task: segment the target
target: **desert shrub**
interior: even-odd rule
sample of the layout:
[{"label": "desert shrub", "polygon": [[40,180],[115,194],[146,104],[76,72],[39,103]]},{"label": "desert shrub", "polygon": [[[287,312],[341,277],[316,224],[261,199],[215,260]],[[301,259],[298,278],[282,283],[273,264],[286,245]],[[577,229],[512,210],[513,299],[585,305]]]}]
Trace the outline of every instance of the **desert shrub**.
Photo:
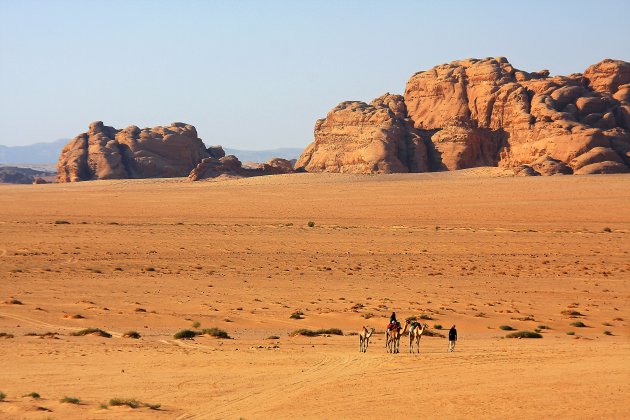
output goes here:
[{"label": "desert shrub", "polygon": [[100,409],[108,409],[108,404],[106,403],[100,403],[99,406]]},{"label": "desert shrub", "polygon": [[220,329],[215,327],[211,328],[209,328],[201,330],[201,334],[209,335],[218,338],[229,339],[231,338],[226,331]]},{"label": "desert shrub", "polygon": [[575,321],[577,322],[572,322],[570,325],[574,327],[582,328],[586,327],[586,323],[585,325],[582,321]]},{"label": "desert shrub", "polygon": [[76,404],[80,404],[80,399],[72,397],[65,396],[64,398],[60,399],[60,402],[63,403]]},{"label": "desert shrub", "polygon": [[342,330],[334,328],[330,329],[320,329],[316,330],[300,329],[294,331],[289,335],[294,336],[300,335],[303,336],[313,337],[321,335],[343,335]]},{"label": "desert shrub", "polygon": [[604,326],[612,326],[612,324],[608,322],[605,322],[601,324]]},{"label": "desert shrub", "polygon": [[33,392],[23,395],[23,397],[30,397],[36,399],[40,399],[41,397],[39,393],[35,392]]},{"label": "desert shrub", "polygon": [[277,340],[281,338],[280,337],[275,335],[274,335],[267,337],[267,339],[273,340]]},{"label": "desert shrub", "polygon": [[568,309],[561,312],[562,315],[574,317],[575,316],[584,316],[584,315],[577,311]]},{"label": "desert shrub", "polygon": [[538,329],[543,330],[550,330],[551,328],[549,326],[545,325],[540,325],[539,324]]},{"label": "desert shrub", "polygon": [[126,406],[130,408],[135,409],[141,406],[140,402],[134,399],[130,399],[112,398],[114,399],[110,399],[109,404],[111,406]]},{"label": "desert shrub", "polygon": [[603,227],[603,232],[608,232],[608,233],[612,232],[612,229],[609,227],[605,227],[604,229]]},{"label": "desert shrub", "polygon": [[57,220],[53,223],[55,224],[60,225],[64,224],[62,225],[72,224],[69,221],[65,220]]},{"label": "desert shrub", "polygon": [[192,325],[193,328],[199,328],[201,325],[202,324],[198,321],[195,321]]},{"label": "desert shrub", "polygon": [[152,410],[159,410],[161,406],[162,405],[158,404],[144,403],[144,406],[147,407]]},{"label": "desert shrub", "polygon": [[441,330],[443,328],[441,324],[434,324],[434,329],[439,330]]},{"label": "desert shrub", "polygon": [[611,336],[613,335],[610,331],[606,330],[602,332],[604,333],[602,334]]},{"label": "desert shrub", "polygon": [[4,302],[7,304],[19,305],[23,305],[23,304],[20,300],[12,298]]},{"label": "desert shrub", "polygon": [[374,316],[373,313],[369,312],[368,313],[364,313],[362,316],[363,318],[368,319],[372,318]]},{"label": "desert shrub", "polygon": [[303,316],[305,314],[301,311],[298,311],[294,312],[290,315],[290,319],[303,319]]},{"label": "desert shrub", "polygon": [[1,332],[0,333],[0,338],[4,338],[9,339],[14,338],[14,335],[9,333]]},{"label": "desert shrub", "polygon": [[512,327],[507,325],[503,325],[499,326],[500,329],[506,331],[511,331],[516,330]]},{"label": "desert shrub", "polygon": [[184,329],[174,334],[174,338],[177,339],[191,339],[198,335],[198,332],[188,329]]},{"label": "desert shrub", "polygon": [[107,338],[111,338],[112,336],[111,334],[101,329],[95,328],[88,328],[75,332],[69,334],[72,336],[83,336],[87,335],[92,334]]},{"label": "desert shrub", "polygon": [[568,331],[566,334],[571,336],[575,335],[575,332],[573,331]]},{"label": "desert shrub", "polygon": [[6,397],[6,394],[5,393],[0,391],[0,401],[4,401]]},{"label": "desert shrub", "polygon": [[430,316],[425,314],[421,314],[423,315],[420,315],[420,319],[427,320],[432,320],[434,319]]},{"label": "desert shrub", "polygon": [[506,335],[506,338],[542,338],[542,335],[538,333],[527,331],[517,331],[519,332],[511,333]]},{"label": "desert shrub", "polygon": [[127,338],[140,339],[141,337],[140,333],[139,333],[136,331],[129,331],[125,333],[124,332],[123,337]]},{"label": "desert shrub", "polygon": [[311,228],[315,226],[315,222],[313,221],[309,221],[308,223],[308,227],[312,227]]},{"label": "desert shrub", "polygon": [[153,267],[145,267],[144,270],[148,272],[154,272],[157,270]]}]

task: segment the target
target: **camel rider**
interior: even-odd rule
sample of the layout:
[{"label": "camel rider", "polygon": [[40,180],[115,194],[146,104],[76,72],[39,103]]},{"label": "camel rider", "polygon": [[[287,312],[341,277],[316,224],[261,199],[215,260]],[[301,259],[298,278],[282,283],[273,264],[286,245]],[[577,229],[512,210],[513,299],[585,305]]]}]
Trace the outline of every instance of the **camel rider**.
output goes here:
[{"label": "camel rider", "polygon": [[395,326],[399,328],[400,328],[400,324],[397,320],[395,311],[394,313],[393,311],[390,317],[390,320],[388,325],[387,330],[390,330]]}]

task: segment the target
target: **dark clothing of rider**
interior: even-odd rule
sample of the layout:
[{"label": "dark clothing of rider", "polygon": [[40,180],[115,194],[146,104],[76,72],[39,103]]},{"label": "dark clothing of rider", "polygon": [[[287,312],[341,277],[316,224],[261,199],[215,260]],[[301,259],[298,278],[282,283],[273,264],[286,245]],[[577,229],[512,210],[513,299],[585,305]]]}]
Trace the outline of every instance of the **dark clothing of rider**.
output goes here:
[{"label": "dark clothing of rider", "polygon": [[457,331],[454,325],[449,331],[449,341],[457,341]]},{"label": "dark clothing of rider", "polygon": [[393,326],[398,326],[399,324],[396,318],[396,314],[393,311],[390,317],[390,325]]}]

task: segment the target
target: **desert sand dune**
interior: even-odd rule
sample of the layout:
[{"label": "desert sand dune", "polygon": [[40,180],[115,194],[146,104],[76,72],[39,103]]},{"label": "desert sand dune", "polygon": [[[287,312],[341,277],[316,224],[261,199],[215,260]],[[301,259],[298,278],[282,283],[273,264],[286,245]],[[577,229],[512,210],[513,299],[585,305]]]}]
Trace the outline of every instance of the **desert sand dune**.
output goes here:
[{"label": "desert sand dune", "polygon": [[[624,175],[512,178],[494,167],[444,173],[370,176],[323,174],[299,174],[191,184],[180,179],[98,181],[73,184],[0,186],[0,330],[13,338],[0,337],[0,392],[7,394],[0,406],[1,418],[366,418],[400,417],[467,418],[625,418],[630,400],[630,313],[630,177]],[[402,319],[422,316],[431,331],[443,334],[455,323],[461,336],[454,353],[448,353],[446,338],[423,336],[419,354],[408,354],[409,338],[402,337],[398,356],[385,353],[383,331],[392,310]],[[212,328],[226,330],[232,340],[203,335],[185,341],[172,338],[178,330]],[[363,325],[376,327],[367,353],[360,353],[357,333]],[[502,326],[542,333],[543,339],[508,339]],[[292,336],[293,330],[341,328],[345,335]],[[107,406],[111,398],[137,399],[139,408]],[[113,337],[71,335],[86,328],[102,329]],[[58,402],[66,396],[80,398],[81,405]],[[122,337],[128,330],[140,333],[140,339]],[[41,400],[23,396],[30,392],[40,393]],[[141,403],[161,404],[158,411]]]}]

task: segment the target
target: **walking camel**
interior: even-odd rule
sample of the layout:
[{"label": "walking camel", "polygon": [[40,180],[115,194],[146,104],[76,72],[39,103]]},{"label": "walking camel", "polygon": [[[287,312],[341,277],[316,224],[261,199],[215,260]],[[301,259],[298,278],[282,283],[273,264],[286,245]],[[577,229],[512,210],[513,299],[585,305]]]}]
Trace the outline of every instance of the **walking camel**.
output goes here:
[{"label": "walking camel", "polygon": [[370,338],[374,332],[376,328],[372,328],[369,332],[367,327],[364,326],[359,334],[360,346],[360,352],[366,352],[368,347]]},{"label": "walking camel", "polygon": [[425,322],[422,326],[419,322],[414,321],[411,325],[411,328],[409,332],[409,352],[413,354],[413,344],[415,340],[415,343],[418,354],[419,352],[419,346],[421,337],[424,333],[426,328],[428,330],[428,326]]},{"label": "walking camel", "polygon": [[386,341],[387,351],[390,353],[399,353],[399,347],[400,337],[406,333],[409,325],[409,320],[406,320],[402,332],[399,327],[395,327],[388,331],[387,332]]}]

